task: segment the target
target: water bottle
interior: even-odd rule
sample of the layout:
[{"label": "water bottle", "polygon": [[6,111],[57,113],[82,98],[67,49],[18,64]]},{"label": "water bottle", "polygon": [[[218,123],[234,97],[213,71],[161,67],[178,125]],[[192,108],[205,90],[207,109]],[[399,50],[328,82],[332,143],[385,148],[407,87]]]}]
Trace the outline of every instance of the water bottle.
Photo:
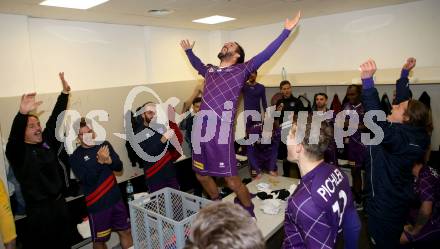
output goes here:
[{"label": "water bottle", "polygon": [[287,72],[285,68],[283,66],[281,71],[282,79],[283,80],[287,80]]},{"label": "water bottle", "polygon": [[129,202],[134,200],[133,186],[130,180],[127,181],[126,190],[128,201]]}]

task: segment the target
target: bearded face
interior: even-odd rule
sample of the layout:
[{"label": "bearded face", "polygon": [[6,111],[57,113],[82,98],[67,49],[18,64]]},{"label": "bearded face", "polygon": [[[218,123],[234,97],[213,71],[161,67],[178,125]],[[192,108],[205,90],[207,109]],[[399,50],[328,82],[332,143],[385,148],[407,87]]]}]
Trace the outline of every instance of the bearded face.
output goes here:
[{"label": "bearded face", "polygon": [[236,53],[238,47],[236,43],[234,42],[228,42],[226,43],[225,43],[221,50],[218,54],[218,58],[222,61],[229,58],[233,58],[233,57],[238,55],[237,51]]}]

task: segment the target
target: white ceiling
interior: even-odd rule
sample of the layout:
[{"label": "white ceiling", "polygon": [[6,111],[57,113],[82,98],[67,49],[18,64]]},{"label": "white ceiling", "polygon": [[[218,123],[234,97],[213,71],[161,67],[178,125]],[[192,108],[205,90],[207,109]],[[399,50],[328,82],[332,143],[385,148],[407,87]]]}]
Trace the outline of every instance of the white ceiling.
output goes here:
[{"label": "white ceiling", "polygon": [[[38,4],[44,0],[0,0],[0,13],[18,14],[34,17],[107,23],[184,28],[210,30],[231,30],[279,22],[283,21],[287,17],[292,17],[297,10],[301,9],[305,18],[358,10],[412,2],[418,0],[112,0],[88,10],[79,10],[42,6]],[[221,24],[211,25],[192,23],[192,20],[212,15],[223,15],[237,18],[237,20]],[[147,12],[151,9],[169,9],[174,11],[172,14],[160,17],[152,16]]]}]

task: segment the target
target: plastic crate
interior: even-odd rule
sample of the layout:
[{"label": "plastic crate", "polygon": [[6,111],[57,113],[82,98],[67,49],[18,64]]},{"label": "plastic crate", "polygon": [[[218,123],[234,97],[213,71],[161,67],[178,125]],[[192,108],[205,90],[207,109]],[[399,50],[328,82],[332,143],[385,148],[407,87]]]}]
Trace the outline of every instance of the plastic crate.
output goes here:
[{"label": "plastic crate", "polygon": [[131,221],[131,230],[135,249],[180,249],[184,247],[186,241],[189,236],[191,224],[199,210],[212,201],[183,192],[170,188],[164,188],[147,196],[130,202],[129,205]]}]

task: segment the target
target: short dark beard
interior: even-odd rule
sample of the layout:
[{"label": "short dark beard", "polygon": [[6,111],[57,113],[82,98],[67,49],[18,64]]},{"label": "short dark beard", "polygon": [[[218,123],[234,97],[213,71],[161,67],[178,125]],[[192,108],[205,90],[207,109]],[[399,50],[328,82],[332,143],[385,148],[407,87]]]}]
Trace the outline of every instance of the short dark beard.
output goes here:
[{"label": "short dark beard", "polygon": [[225,53],[224,54],[220,51],[217,56],[220,60],[221,61],[223,61],[227,58],[232,57],[232,53],[228,51]]},{"label": "short dark beard", "polygon": [[151,124],[152,119],[150,119],[145,116],[143,117],[144,125],[149,126],[150,122]]}]

